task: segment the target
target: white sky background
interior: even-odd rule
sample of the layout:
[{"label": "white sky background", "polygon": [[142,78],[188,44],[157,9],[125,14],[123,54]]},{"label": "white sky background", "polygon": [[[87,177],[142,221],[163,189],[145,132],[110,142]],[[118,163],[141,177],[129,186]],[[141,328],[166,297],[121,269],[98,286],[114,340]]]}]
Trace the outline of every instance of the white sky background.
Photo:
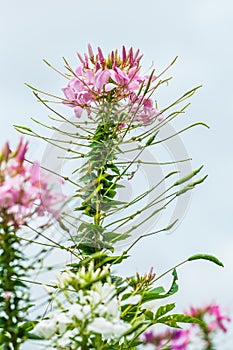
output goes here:
[{"label": "white sky background", "polygon": [[[205,164],[204,172],[209,174],[207,181],[195,190],[187,214],[178,229],[170,235],[163,234],[143,241],[132,251],[132,257],[127,268],[130,274],[136,269],[143,273],[153,265],[158,274],[193,254],[203,252],[215,255],[225,263],[225,269],[220,268],[207,262],[194,262],[180,268],[179,273],[180,291],[175,298],[180,311],[191,304],[197,306],[210,301],[217,301],[233,315],[233,282],[232,275],[233,267],[232,256],[233,246],[232,223],[232,179],[233,175],[232,156],[232,77],[233,47],[232,43],[233,23],[233,5],[230,0],[156,1],[108,1],[104,0],[84,2],[78,1],[43,0],[36,2],[23,0],[19,1],[0,1],[0,41],[1,45],[0,68],[0,94],[1,98],[0,121],[1,145],[7,139],[16,144],[17,133],[13,129],[12,124],[33,125],[30,121],[31,115],[45,121],[47,113],[35,100],[29,89],[24,86],[24,81],[58,95],[65,82],[41,62],[44,57],[55,66],[62,68],[62,56],[68,58],[71,63],[76,64],[75,51],[85,52],[89,41],[95,49],[99,44],[106,54],[111,49],[119,48],[124,44],[128,47],[140,48],[144,55],[143,63],[146,70],[153,63],[159,72],[178,55],[179,59],[169,72],[173,79],[168,88],[162,88],[160,106],[193,87],[202,84],[203,88],[192,98],[192,105],[179,126],[184,127],[196,121],[203,121],[209,125],[211,129],[197,128],[187,132],[182,138],[188,153],[193,159],[193,167]],[[43,148],[33,147],[32,143],[31,157],[40,159],[43,154]],[[69,115],[73,112],[68,108]]]}]

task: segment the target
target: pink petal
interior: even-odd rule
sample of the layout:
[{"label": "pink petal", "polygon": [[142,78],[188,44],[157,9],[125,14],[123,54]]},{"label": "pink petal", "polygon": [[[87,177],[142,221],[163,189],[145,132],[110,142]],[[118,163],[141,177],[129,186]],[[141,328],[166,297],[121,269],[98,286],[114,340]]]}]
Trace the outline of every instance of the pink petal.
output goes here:
[{"label": "pink petal", "polygon": [[144,107],[149,108],[153,108],[153,103],[152,99],[144,99],[143,103]]},{"label": "pink petal", "polygon": [[93,84],[94,80],[94,74],[92,70],[88,69],[86,72],[87,81],[86,81],[88,85],[91,84]]},{"label": "pink petal", "polygon": [[83,109],[81,107],[77,106],[74,108],[75,116],[78,118],[80,118],[82,114]]},{"label": "pink petal", "polygon": [[85,62],[83,58],[79,52],[77,52],[77,55],[81,62],[81,63],[85,64]]},{"label": "pink petal", "polygon": [[110,73],[109,70],[106,69],[104,70],[98,74],[95,80],[95,86],[98,91],[100,91],[103,87],[104,84],[106,84],[110,77]]},{"label": "pink petal", "polygon": [[126,51],[125,46],[122,46],[122,62],[125,63],[126,61]]},{"label": "pink petal", "polygon": [[127,83],[129,80],[129,79],[126,73],[117,67],[115,67],[115,71],[116,71],[118,77],[123,84]]},{"label": "pink petal", "polygon": [[88,51],[90,59],[93,60],[94,59],[94,55],[93,50],[91,44],[88,44]]},{"label": "pink petal", "polygon": [[103,64],[105,60],[101,49],[100,47],[96,48],[98,49],[99,59],[101,64]]},{"label": "pink petal", "polygon": [[105,91],[108,92],[112,90],[117,87],[115,84],[111,83],[107,83],[105,86]]},{"label": "pink petal", "polygon": [[33,186],[39,186],[40,182],[40,166],[38,162],[35,162],[32,167],[31,170],[31,177],[30,179]]}]

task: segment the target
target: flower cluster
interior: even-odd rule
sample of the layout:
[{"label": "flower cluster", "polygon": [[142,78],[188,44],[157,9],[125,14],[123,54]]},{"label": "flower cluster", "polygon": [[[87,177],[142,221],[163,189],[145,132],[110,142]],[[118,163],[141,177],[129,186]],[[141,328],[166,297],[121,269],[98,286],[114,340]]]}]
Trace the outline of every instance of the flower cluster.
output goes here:
[{"label": "flower cluster", "polygon": [[[76,274],[68,271],[58,276],[58,280],[57,287],[62,288],[65,298],[65,302],[62,311],[61,306],[46,318],[38,323],[33,330],[33,333],[43,339],[48,339],[51,345],[56,347],[56,349],[80,349],[83,343],[91,349],[95,349],[96,337],[101,337],[101,341],[110,345],[123,338],[125,333],[131,328],[131,325],[121,319],[121,308],[126,305],[139,303],[141,296],[135,295],[122,300],[123,295],[119,295],[115,286],[108,277],[103,281],[98,280],[106,276],[107,270],[102,271],[98,269],[94,272],[94,265],[91,263],[85,275],[82,267]],[[87,288],[88,279],[92,287]]]},{"label": "flower cluster", "polygon": [[[98,52],[95,56],[90,45],[88,47],[89,55],[85,54],[83,58],[78,52],[81,63],[75,71],[71,70],[73,77],[65,88],[62,89],[67,99],[64,103],[74,108],[75,116],[80,117],[84,108],[90,113],[92,106],[96,107],[106,102],[111,103],[119,103],[122,99],[127,105],[131,105],[130,110],[131,116],[145,124],[151,123],[157,117],[158,121],[162,119],[162,116],[153,103],[152,99],[146,95],[152,82],[156,80],[156,76],[152,73],[150,76],[141,74],[140,61],[143,55],[139,55],[139,49],[135,53],[131,47],[128,52],[123,45],[122,50],[122,55],[120,56],[117,51],[113,51],[105,58],[101,49],[98,46]],[[154,88],[150,88],[150,96],[153,89]]]},{"label": "flower cluster", "polygon": [[11,224],[17,227],[26,223],[29,218],[36,214],[41,217],[47,211],[56,217],[59,212],[54,206],[64,200],[64,196],[59,194],[53,193],[49,187],[48,178],[40,168],[39,163],[35,163],[32,165],[25,165],[25,157],[28,147],[28,142],[23,142],[22,137],[15,151],[11,151],[8,143],[5,144],[0,154],[0,200],[1,222]]},{"label": "flower cluster", "polygon": [[155,333],[151,330],[144,333],[142,339],[144,344],[148,345],[147,349],[153,349],[160,350],[164,349],[179,350],[189,350],[189,345],[194,343],[196,337],[198,340],[199,348],[203,343],[203,349],[209,349],[212,344],[213,340],[212,339],[215,332],[219,331],[228,332],[224,322],[230,322],[230,318],[222,313],[219,305],[215,304],[211,304],[201,308],[197,308],[191,307],[190,309],[186,314],[193,317],[205,322],[206,326],[200,327],[202,326],[196,324],[192,324],[188,329],[174,330],[167,330],[163,332],[159,333]]},{"label": "flower cluster", "polygon": [[174,329],[176,330],[167,330],[161,333],[155,335],[153,331],[149,331],[144,333],[143,337],[143,341],[145,344],[149,344],[151,345],[151,349],[161,350],[165,348],[167,349],[176,350],[186,350],[188,345],[190,341],[189,330],[180,330]]},{"label": "flower cluster", "polygon": [[218,304],[211,304],[206,306],[202,308],[197,308],[191,307],[187,314],[193,317],[206,320],[205,319],[207,318],[207,330],[208,332],[212,332],[220,330],[227,333],[227,329],[224,323],[226,322],[230,322],[231,320],[228,316],[223,314]]}]

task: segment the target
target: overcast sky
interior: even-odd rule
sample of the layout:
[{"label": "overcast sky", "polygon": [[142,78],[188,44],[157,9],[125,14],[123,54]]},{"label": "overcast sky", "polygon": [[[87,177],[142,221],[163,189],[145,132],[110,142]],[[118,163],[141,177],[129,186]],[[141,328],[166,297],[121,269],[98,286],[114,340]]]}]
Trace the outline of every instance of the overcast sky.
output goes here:
[{"label": "overcast sky", "polygon": [[[23,83],[27,82],[58,95],[65,82],[47,67],[41,60],[45,58],[59,68],[63,65],[61,57],[65,56],[75,67],[76,61],[76,51],[84,52],[89,41],[95,48],[100,45],[105,53],[112,49],[119,48],[124,44],[128,47],[140,48],[144,55],[143,63],[146,70],[153,64],[159,72],[178,55],[179,57],[169,74],[173,76],[172,82],[157,95],[159,105],[164,105],[190,88],[202,84],[203,88],[193,97],[191,107],[178,126],[184,127],[197,121],[203,121],[209,125],[211,129],[196,128],[181,137],[188,155],[193,158],[192,166],[205,165],[204,174],[208,173],[209,177],[203,185],[195,190],[182,224],[170,235],[160,235],[141,242],[132,252],[132,257],[127,268],[130,274],[137,269],[141,272],[148,271],[150,266],[154,266],[155,271],[161,272],[193,254],[201,252],[213,254],[224,262],[226,268],[222,269],[207,262],[193,262],[179,269],[180,291],[176,297],[180,311],[191,304],[200,305],[209,301],[217,301],[233,315],[233,273],[232,190],[233,167],[232,162],[232,112],[233,46],[232,42],[233,24],[233,5],[231,0],[169,0],[157,1],[117,0],[76,1],[44,0],[33,2],[28,0],[8,1],[1,0],[0,23],[1,62],[0,67],[0,94],[1,98],[0,123],[1,145],[7,139],[16,144],[17,133],[12,129],[12,124],[32,125],[29,117],[33,116],[45,121],[47,113],[35,100],[31,92]],[[34,147],[32,142],[31,157],[41,159],[43,156],[43,148]]]}]

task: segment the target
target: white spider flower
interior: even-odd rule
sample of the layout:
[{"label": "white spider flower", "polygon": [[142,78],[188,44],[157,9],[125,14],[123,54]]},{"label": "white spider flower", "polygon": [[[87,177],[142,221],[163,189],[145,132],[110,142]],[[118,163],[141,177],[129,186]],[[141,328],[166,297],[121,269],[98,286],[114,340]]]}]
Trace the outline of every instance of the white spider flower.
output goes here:
[{"label": "white spider flower", "polygon": [[138,295],[131,296],[126,299],[122,300],[121,301],[121,306],[128,305],[135,305],[139,303],[140,302],[142,297],[140,296],[142,295],[136,294]]},{"label": "white spider flower", "polygon": [[79,304],[75,304],[71,305],[69,309],[68,314],[72,319],[75,318],[79,319],[77,320],[82,320],[84,318],[83,307]]},{"label": "white spider flower", "polygon": [[44,339],[50,339],[56,332],[56,321],[53,319],[49,319],[47,320],[43,320],[38,323],[34,328],[32,333]]},{"label": "white spider flower", "polygon": [[[63,336],[57,340],[57,346],[61,347],[65,349],[68,347],[72,347],[72,349],[76,349],[75,344],[74,343],[74,347],[71,346],[73,345],[72,338],[74,338],[77,334],[77,330],[75,329],[71,330],[67,330],[69,331],[65,332]],[[77,341],[79,339],[76,337]],[[81,340],[81,337],[78,338],[80,338],[79,340]],[[81,350],[81,348],[79,348],[76,350],[80,349]]]},{"label": "white spider flower", "polygon": [[40,321],[34,328],[33,331],[34,334],[44,339],[49,339],[57,332],[61,333],[62,334],[66,331],[67,325],[67,324],[71,323],[71,320],[67,317],[65,313],[61,312],[56,312],[50,314],[48,319]]},{"label": "white spider flower", "polygon": [[114,323],[107,320],[103,317],[98,317],[93,320],[93,322],[89,324],[87,328],[89,332],[93,332],[101,334],[103,339],[106,340],[113,339],[117,339],[121,337],[131,326],[123,321],[123,320],[117,319],[116,318]]}]

